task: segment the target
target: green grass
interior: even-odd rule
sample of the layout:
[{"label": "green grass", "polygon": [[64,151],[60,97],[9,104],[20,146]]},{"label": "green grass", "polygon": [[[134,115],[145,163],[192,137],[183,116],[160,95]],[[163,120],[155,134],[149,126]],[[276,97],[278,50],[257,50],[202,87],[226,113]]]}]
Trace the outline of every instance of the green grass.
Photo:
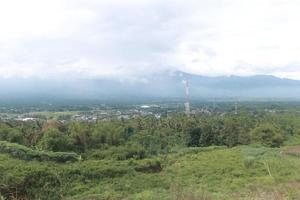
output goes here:
[{"label": "green grass", "polygon": [[[24,190],[34,198],[47,199],[136,199],[146,200],[163,199],[169,200],[178,199],[186,200],[195,199],[249,199],[259,197],[271,199],[273,195],[279,195],[284,199],[294,199],[298,196],[297,189],[294,185],[300,184],[300,158],[293,156],[282,154],[280,149],[275,149],[262,147],[241,146],[233,148],[196,148],[185,151],[143,160],[89,160],[79,162],[63,164],[51,162],[26,161],[13,158],[7,154],[0,153],[0,182],[1,188],[11,188],[18,186],[20,190]],[[152,168],[158,166],[163,169]],[[2,194],[6,191],[2,189]]]},{"label": "green grass", "polygon": [[300,135],[296,135],[292,136],[289,136],[286,141],[285,141],[283,145],[286,146],[300,145]]}]

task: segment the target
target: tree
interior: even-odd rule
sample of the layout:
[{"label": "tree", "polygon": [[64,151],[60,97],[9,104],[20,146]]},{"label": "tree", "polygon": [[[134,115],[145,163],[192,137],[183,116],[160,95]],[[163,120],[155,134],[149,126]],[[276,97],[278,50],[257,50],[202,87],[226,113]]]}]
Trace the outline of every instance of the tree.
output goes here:
[{"label": "tree", "polygon": [[188,138],[187,145],[190,147],[194,147],[199,146],[200,138],[201,138],[202,130],[200,127],[198,127],[190,129],[190,131],[188,131]]},{"label": "tree", "polygon": [[68,133],[74,143],[74,144],[76,147],[76,151],[83,152],[87,149],[90,142],[90,136],[88,127],[86,124],[77,122],[73,122],[69,124],[69,126]]},{"label": "tree", "polygon": [[269,123],[263,123],[265,124],[261,124],[257,127],[251,131],[251,138],[253,142],[256,142],[261,144],[265,146],[272,147],[280,147],[284,140],[284,135],[283,137],[282,131],[273,124]]},{"label": "tree", "polygon": [[72,150],[72,142],[68,136],[64,133],[60,132],[58,129],[54,128],[50,128],[43,132],[43,135],[38,145],[39,146],[43,149],[46,150],[60,152],[68,151]]},{"label": "tree", "polygon": [[7,126],[0,126],[0,140],[3,140],[14,143],[24,144],[24,136],[22,132],[19,129],[15,128],[11,128]]},{"label": "tree", "polygon": [[133,135],[135,130],[134,129],[133,127],[129,125],[130,126],[126,126],[124,129],[123,133],[123,137],[126,141],[127,140]]},{"label": "tree", "polygon": [[117,146],[115,145],[120,145],[123,141],[122,133],[124,133],[124,132],[123,128],[118,125],[116,125],[112,123],[101,123],[97,124],[93,131],[91,135],[91,142],[93,146],[94,147],[98,147],[104,144]]},{"label": "tree", "polygon": [[27,146],[35,146],[37,144],[41,137],[42,127],[41,123],[38,121],[34,122],[22,122],[20,128],[24,135],[24,139],[26,143]]},{"label": "tree", "polygon": [[206,147],[204,146],[208,146],[210,145],[215,144],[215,135],[210,124],[204,124],[202,130],[202,134],[200,135],[199,142],[199,146]]},{"label": "tree", "polygon": [[240,134],[242,134],[241,129],[236,120],[237,119],[232,119],[230,118],[225,121],[225,131],[224,129],[225,136],[225,140],[224,140],[226,145],[230,147],[234,146],[238,144],[238,139]]},{"label": "tree", "polygon": [[24,144],[24,136],[22,132],[20,130],[11,128],[12,129],[9,129],[7,136],[7,141],[14,143],[23,144]]},{"label": "tree", "polygon": [[157,154],[158,153],[162,150],[162,146],[166,145],[166,144],[163,139],[158,136],[156,132],[148,130],[142,130],[136,134],[131,138],[131,142],[136,143],[141,145],[143,149],[144,149],[151,155]]}]

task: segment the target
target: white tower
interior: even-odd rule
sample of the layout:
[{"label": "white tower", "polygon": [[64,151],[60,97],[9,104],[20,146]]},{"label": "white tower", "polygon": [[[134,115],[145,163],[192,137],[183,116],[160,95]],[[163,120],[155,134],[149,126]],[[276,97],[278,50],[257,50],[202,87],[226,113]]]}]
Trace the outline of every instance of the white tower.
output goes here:
[{"label": "white tower", "polygon": [[237,102],[235,102],[235,115],[239,114],[238,113],[238,109]]},{"label": "white tower", "polygon": [[185,86],[185,90],[186,102],[184,104],[185,108],[185,112],[188,118],[190,115],[190,106],[189,91],[189,85],[188,80],[184,80],[183,83]]}]

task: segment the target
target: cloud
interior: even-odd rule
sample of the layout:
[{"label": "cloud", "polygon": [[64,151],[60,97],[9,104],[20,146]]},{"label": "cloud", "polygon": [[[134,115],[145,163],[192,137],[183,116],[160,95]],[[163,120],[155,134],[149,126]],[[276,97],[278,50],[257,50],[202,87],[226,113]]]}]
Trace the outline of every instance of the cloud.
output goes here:
[{"label": "cloud", "polygon": [[187,72],[213,76],[234,74],[238,75],[269,74],[285,77],[300,79],[300,58],[298,54],[300,47],[300,30],[299,26],[300,18],[299,8],[300,2],[296,0],[254,0],[250,1],[228,0],[189,0],[185,1],[175,0],[118,0],[102,1],[92,0],[88,1],[80,0],[12,0],[8,1],[0,0],[0,77],[34,77],[47,78],[51,77],[72,78],[106,78],[137,79],[167,70],[181,70]]}]

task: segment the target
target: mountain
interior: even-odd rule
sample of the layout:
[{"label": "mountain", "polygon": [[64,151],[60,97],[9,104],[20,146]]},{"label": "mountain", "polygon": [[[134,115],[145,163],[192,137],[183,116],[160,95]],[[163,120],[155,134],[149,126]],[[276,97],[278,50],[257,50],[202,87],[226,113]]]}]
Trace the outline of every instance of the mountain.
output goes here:
[{"label": "mountain", "polygon": [[279,99],[300,99],[300,81],[282,78],[277,77],[268,75],[260,75],[244,77],[238,76],[207,77],[187,74],[184,74],[190,84],[191,96],[197,98],[201,97],[201,95],[207,98],[239,98],[262,99],[266,98]]},{"label": "mountain", "polygon": [[230,76],[210,77],[190,74],[182,72],[166,72],[143,78],[143,81],[125,81],[106,79],[91,79],[71,80],[60,80],[50,79],[46,80],[32,79],[6,79],[0,80],[0,99],[11,98],[17,98],[24,99],[28,98],[61,99],[87,99],[110,100],[121,100],[166,99],[170,99],[175,98],[180,99],[184,98],[184,89],[183,80],[188,80],[190,87],[190,95],[191,99],[210,99],[214,98],[227,99],[233,98],[244,99],[300,99],[300,81],[296,80],[278,78],[274,76],[266,75],[249,76],[245,77],[237,76]]}]

